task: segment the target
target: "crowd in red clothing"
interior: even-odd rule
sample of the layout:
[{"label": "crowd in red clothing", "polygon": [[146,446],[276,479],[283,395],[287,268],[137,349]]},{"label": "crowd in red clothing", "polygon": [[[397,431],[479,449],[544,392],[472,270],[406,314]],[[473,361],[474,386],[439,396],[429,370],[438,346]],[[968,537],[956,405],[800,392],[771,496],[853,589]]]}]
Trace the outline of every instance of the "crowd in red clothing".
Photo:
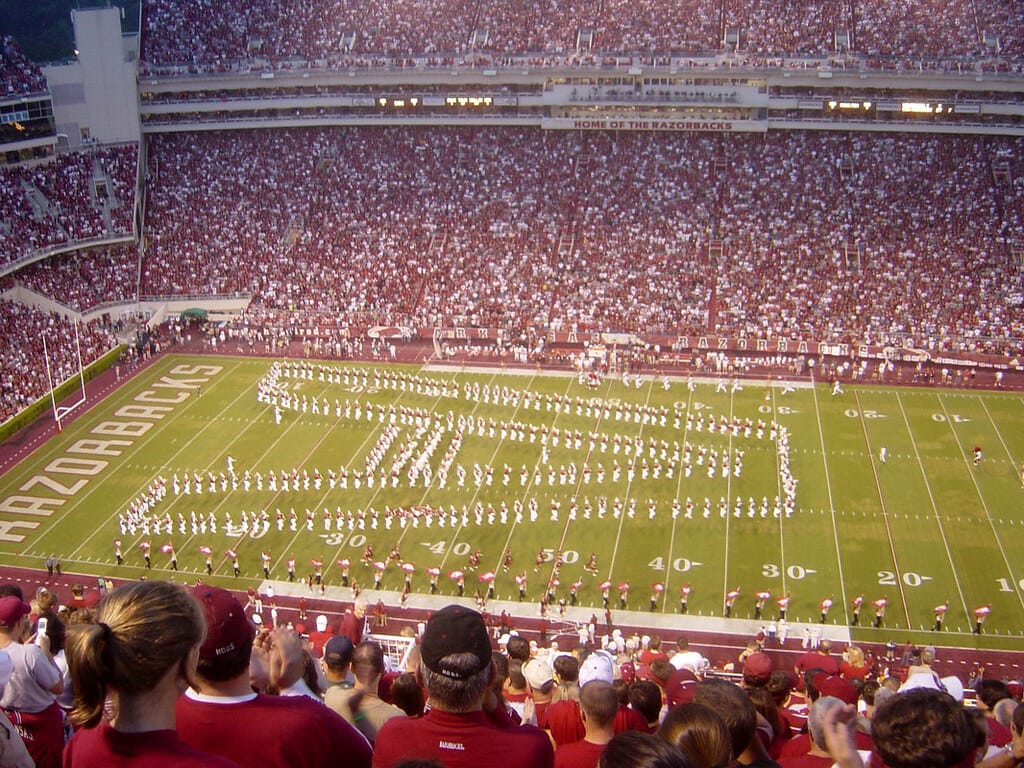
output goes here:
[{"label": "crowd in red clothing", "polygon": [[[81,151],[63,153],[36,163],[2,167],[0,171],[0,218],[3,222],[4,241],[0,258],[4,263],[16,261],[40,249],[116,234],[132,234],[136,190],[138,147],[134,145],[95,146]],[[109,225],[104,216],[105,208],[109,213]]]},{"label": "crowd in red clothing", "polygon": [[0,96],[4,97],[26,95],[41,93],[47,90],[46,80],[39,67],[26,57],[13,37],[3,36],[0,40]]},{"label": "crowd in red clothing", "polygon": [[58,302],[78,312],[85,312],[104,304],[129,301],[135,298],[139,256],[137,244],[132,243],[128,245],[72,252],[35,263],[1,280],[0,291],[17,283]]},{"label": "crowd in red clothing", "polygon": [[[590,768],[663,768],[734,765],[791,768],[862,767],[869,753],[873,764],[1008,768],[1024,758],[1023,684],[976,673],[969,682],[945,673],[934,648],[906,648],[903,657],[871,658],[853,644],[837,655],[826,640],[796,658],[754,643],[725,669],[714,669],[684,635],[670,645],[655,635],[595,637],[596,617],[568,650],[526,639],[506,612],[495,623],[464,605],[450,605],[435,611],[420,629],[389,637],[382,607],[371,616],[358,600],[340,616],[317,615],[306,631],[307,605],[278,610],[273,593],[250,590],[246,604],[226,590],[201,584],[189,589],[157,580],[142,580],[88,594],[82,589],[65,600],[44,586],[27,602],[18,584],[0,584],[0,701],[7,718],[0,718],[4,765],[57,767],[82,768],[111,764],[114,754],[156,765],[234,766],[350,765],[394,768],[398,765]],[[75,727],[66,744],[61,721]],[[274,625],[264,624],[267,599]]]},{"label": "crowd in red clothing", "polygon": [[151,65],[181,65],[228,68],[240,60],[264,60],[285,68],[293,57],[341,65],[373,62],[372,56],[428,56],[438,65],[479,52],[496,56],[532,54],[549,63],[576,61],[580,31],[592,32],[592,43],[583,52],[655,54],[704,54],[726,49],[725,30],[739,30],[739,51],[755,57],[832,54],[836,49],[836,33],[849,33],[851,50],[872,57],[975,59],[995,54],[982,45],[985,33],[998,37],[1004,58],[1024,54],[1021,7],[1009,0],[979,3],[926,0],[918,3],[823,0],[782,5],[768,0],[745,0],[739,3],[722,0],[643,0],[639,2],[580,0],[563,3],[475,3],[466,1],[322,3],[256,1],[225,4],[179,0],[154,0],[143,7],[143,60]]},{"label": "crowd in red clothing", "polygon": [[[264,309],[336,313],[354,322],[415,325],[461,325],[677,333],[707,330],[741,335],[989,349],[1000,339],[1024,337],[1020,300],[1024,284],[1009,251],[1021,220],[1021,144],[1009,138],[784,132],[748,137],[629,133],[572,135],[529,129],[421,129],[389,128],[159,136],[152,144],[161,171],[151,180],[142,294],[246,292]],[[992,162],[1010,156],[1011,181],[993,181]]]},{"label": "crowd in red clothing", "polygon": [[[75,343],[75,330],[71,321],[57,315],[5,300],[0,300],[0,338],[4,339],[2,359],[0,366],[0,421],[4,421],[48,392],[50,388],[46,370],[43,342],[45,336],[51,366],[54,386],[78,373],[78,356]],[[117,345],[117,339],[97,321],[78,325],[82,364],[87,365]]]}]

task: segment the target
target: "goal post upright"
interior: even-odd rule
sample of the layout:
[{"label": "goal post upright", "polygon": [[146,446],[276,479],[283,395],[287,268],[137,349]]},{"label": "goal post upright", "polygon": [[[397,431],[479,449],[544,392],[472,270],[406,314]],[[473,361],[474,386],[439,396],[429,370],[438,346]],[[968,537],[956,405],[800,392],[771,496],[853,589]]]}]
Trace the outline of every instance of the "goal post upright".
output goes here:
[{"label": "goal post upright", "polygon": [[66,415],[79,406],[86,402],[86,392],[79,331],[77,320],[74,324],[75,340],[75,346],[80,392],[79,398],[74,402],[66,406],[58,406],[56,399],[56,390],[53,377],[53,368],[51,362],[45,333],[41,336],[43,345],[44,359],[53,415],[59,431],[62,431],[62,420]]}]

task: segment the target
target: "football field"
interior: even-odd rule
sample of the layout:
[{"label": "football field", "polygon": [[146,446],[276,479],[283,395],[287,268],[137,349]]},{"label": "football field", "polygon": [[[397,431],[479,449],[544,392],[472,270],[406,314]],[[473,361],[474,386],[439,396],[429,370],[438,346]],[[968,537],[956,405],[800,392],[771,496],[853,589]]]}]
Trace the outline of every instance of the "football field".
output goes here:
[{"label": "football field", "polygon": [[[554,596],[601,609],[604,583],[612,608],[679,613],[681,588],[689,584],[689,614],[722,617],[727,593],[739,589],[731,616],[754,619],[756,592],[769,592],[761,620],[777,618],[777,598],[790,594],[789,621],[818,622],[822,599],[834,600],[825,623],[850,626],[855,598],[864,597],[855,639],[934,641],[935,606],[946,604],[942,644],[1024,649],[1024,488],[1024,400],[1016,393],[847,385],[833,396],[831,387],[653,377],[588,381],[527,370],[464,370],[334,362],[278,363],[265,359],[169,355],[147,368],[0,479],[0,553],[9,564],[39,567],[46,555],[58,555],[67,571],[140,577],[146,573],[142,545],[149,543],[153,576],[171,577],[171,548],[183,581],[199,577],[237,587],[262,581],[264,551],[273,578],[286,579],[289,559],[303,579],[321,562],[326,583],[340,585],[343,562],[368,595],[378,588],[400,592],[408,573],[413,592],[426,592],[434,568],[438,593],[456,595],[461,571],[467,598],[492,586],[496,597],[515,600],[524,579],[526,600],[536,602],[549,588]],[[992,606],[981,636],[973,635],[975,607]],[[888,601],[881,629],[874,629],[874,600]],[[115,564],[117,540],[125,563]]]}]

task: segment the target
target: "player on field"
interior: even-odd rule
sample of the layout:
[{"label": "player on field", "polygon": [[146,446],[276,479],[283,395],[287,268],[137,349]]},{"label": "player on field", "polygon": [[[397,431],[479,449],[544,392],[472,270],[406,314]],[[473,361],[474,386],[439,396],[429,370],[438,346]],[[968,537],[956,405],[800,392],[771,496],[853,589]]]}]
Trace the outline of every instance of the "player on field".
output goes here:
[{"label": "player on field", "polygon": [[972,633],[980,635],[982,632],[982,626],[985,622],[991,610],[991,606],[989,604],[985,604],[974,609],[973,614],[975,622],[975,627]]},{"label": "player on field", "polygon": [[941,631],[946,614],[948,610],[948,601],[944,601],[942,604],[938,605],[933,609],[935,621],[933,628],[933,631]]}]

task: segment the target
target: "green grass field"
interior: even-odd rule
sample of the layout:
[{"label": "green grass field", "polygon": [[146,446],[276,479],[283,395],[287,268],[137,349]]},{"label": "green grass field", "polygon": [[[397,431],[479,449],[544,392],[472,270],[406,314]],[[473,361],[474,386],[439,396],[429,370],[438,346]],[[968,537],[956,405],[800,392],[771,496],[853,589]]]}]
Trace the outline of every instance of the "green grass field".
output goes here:
[{"label": "green grass field", "polygon": [[[301,578],[322,558],[328,584],[340,583],[339,558],[352,559],[352,576],[369,589],[374,571],[358,562],[368,542],[383,561],[397,541],[403,560],[415,563],[414,590],[427,591],[426,567],[441,568],[440,593],[456,593],[448,571],[465,568],[469,552],[482,551],[481,572],[494,570],[497,597],[514,598],[516,572],[527,572],[529,598],[539,599],[557,551],[562,550],[561,595],[581,576],[580,604],[601,606],[599,581],[630,582],[629,608],[647,612],[656,581],[664,585],[655,610],[676,613],[681,584],[692,584],[689,613],[721,616],[726,591],[742,588],[732,616],[752,619],[756,590],[773,593],[764,617],[775,617],[775,597],[791,592],[790,621],[817,621],[819,600],[834,597],[829,623],[848,625],[851,599],[862,593],[866,602],[853,637],[872,640],[932,638],[933,606],[948,600],[944,644],[1024,649],[1024,549],[1015,545],[1024,528],[1024,493],[1019,470],[1024,454],[1024,402],[1018,394],[853,386],[834,398],[825,386],[782,393],[782,387],[750,382],[734,393],[701,381],[691,393],[685,381],[646,380],[640,389],[609,378],[592,390],[567,377],[471,371],[453,373],[396,366],[388,370],[420,376],[429,386],[381,387],[373,367],[328,363],[332,369],[369,371],[344,383],[282,377],[288,392],[330,401],[327,414],[284,410],[277,425],[273,406],[257,401],[257,386],[272,364],[264,359],[167,357],[107,398],[0,480],[0,551],[10,564],[39,567],[46,554],[59,554],[67,571],[142,575],[141,540],[152,541],[154,573],[168,575],[164,543],[175,545],[183,578],[204,573],[203,545],[214,550],[214,580],[241,586],[262,579],[260,551],[272,552],[272,576],[284,579],[286,559],[295,556]],[[323,473],[322,488],[284,492],[242,487],[208,493],[206,471],[225,472],[229,455],[240,479],[244,471]],[[329,488],[328,470],[360,469],[386,428],[395,405],[394,438],[383,452],[387,486]],[[169,489],[151,514],[172,519],[173,532],[120,531],[118,517],[160,475]],[[757,438],[757,420],[785,425],[789,435],[789,469],[798,482],[792,516],[775,515],[774,497],[781,496],[780,459],[768,432]],[[452,441],[447,412],[484,420],[484,435],[467,429],[442,490],[437,469]],[[439,520],[385,524],[384,511],[417,507],[456,509],[441,528]],[[699,450],[731,456],[744,451],[742,476],[709,476]],[[531,401],[465,398],[466,383],[535,393]],[[178,513],[188,521],[192,512],[218,519],[217,531],[179,532]],[[204,493],[173,494],[172,476],[200,472]],[[709,434],[710,416],[752,421],[752,430]],[[433,468],[432,484],[410,486],[407,469],[420,457]],[[668,477],[676,443],[693,447],[692,476],[685,478],[681,458]],[[654,408],[654,421],[617,420],[626,403]],[[873,630],[870,602],[884,595],[890,600],[883,631]],[[971,636],[973,607],[993,606],[982,638]],[[541,429],[561,431],[558,445],[548,436],[554,485],[542,460]],[[355,419],[355,401],[384,407],[384,420]],[[401,446],[415,443],[393,489],[389,472]],[[395,562],[384,572],[381,588],[400,590],[404,575]],[[241,514],[265,511],[270,521],[240,532]],[[493,484],[475,485],[473,464],[493,467]],[[694,501],[693,516],[673,519],[672,500]],[[501,438],[501,422],[521,424],[524,440]],[[236,549],[243,574],[236,580],[224,552]],[[575,463],[577,481],[562,484],[558,467]],[[642,457],[624,451],[627,437],[643,440]],[[114,539],[122,539],[125,565],[114,565]],[[583,571],[591,552],[597,556],[598,576]],[[548,396],[569,397],[570,407],[549,407]],[[515,558],[509,573],[500,568],[507,546]],[[467,596],[480,587],[476,573],[467,573]],[[440,387],[455,381],[458,395],[444,398]],[[566,443],[565,433],[579,430],[581,447]],[[980,466],[972,466],[975,444],[986,451]],[[466,467],[465,487],[457,487],[456,465]],[[515,501],[523,503],[523,522],[515,523]],[[551,519],[551,500],[561,503],[557,523]],[[529,499],[537,501],[537,521],[530,522]],[[603,519],[597,511],[602,495],[609,501]],[[312,531],[306,529],[306,508],[314,515]],[[298,520],[293,532],[288,516],[294,507]],[[473,510],[479,502],[484,510],[480,525]],[[538,551],[547,562],[534,573]],[[287,516],[279,532],[275,510]],[[626,465],[636,460],[632,483]]]}]

